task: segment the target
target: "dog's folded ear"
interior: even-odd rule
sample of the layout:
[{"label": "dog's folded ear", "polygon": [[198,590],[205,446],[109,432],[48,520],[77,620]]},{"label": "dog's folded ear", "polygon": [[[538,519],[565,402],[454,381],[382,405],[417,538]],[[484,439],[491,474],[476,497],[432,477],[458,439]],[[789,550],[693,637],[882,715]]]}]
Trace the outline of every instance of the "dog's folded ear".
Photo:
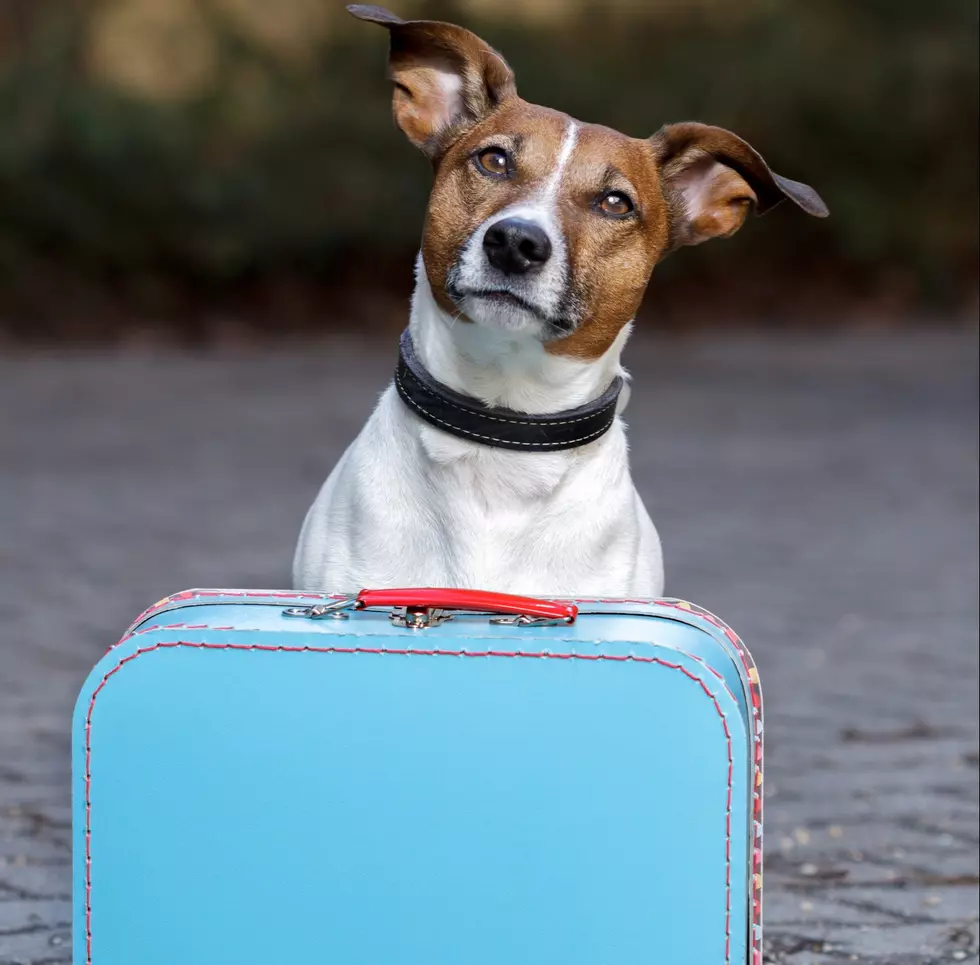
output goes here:
[{"label": "dog's folded ear", "polygon": [[651,138],[659,163],[664,193],[670,209],[670,251],[680,246],[698,244],[711,238],[730,236],[741,227],[750,209],[762,214],[788,198],[807,213],[817,217],[827,217],[828,209],[815,190],[808,185],[784,178],[772,172],[764,160],[748,143],[725,129],[693,122],[666,125]]},{"label": "dog's folded ear", "polygon": [[437,159],[459,134],[494,110],[504,100],[516,94],[514,75],[502,57],[475,34],[456,25],[433,21],[405,21],[383,8],[371,5],[351,5],[346,8],[355,17],[384,26],[389,30],[390,42],[388,73],[394,84],[393,109],[396,122],[409,139],[432,159]]}]

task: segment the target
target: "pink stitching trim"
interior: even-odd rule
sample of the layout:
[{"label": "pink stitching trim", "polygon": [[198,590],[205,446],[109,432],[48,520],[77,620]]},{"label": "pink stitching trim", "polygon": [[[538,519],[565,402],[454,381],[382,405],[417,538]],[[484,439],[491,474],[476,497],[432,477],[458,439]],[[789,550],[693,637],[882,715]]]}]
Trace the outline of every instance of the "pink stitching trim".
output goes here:
[{"label": "pink stitching trim", "polygon": [[722,620],[705,609],[681,600],[663,599],[658,604],[691,614],[720,629],[735,649],[745,670],[751,698],[751,709],[755,730],[752,736],[752,756],[751,785],[753,823],[752,886],[750,895],[751,907],[750,950],[752,965],[762,965],[763,959],[762,939],[763,929],[763,849],[764,783],[764,727],[762,693],[758,672],[750,653],[736,633]]},{"label": "pink stitching trim", "polygon": [[296,591],[272,591],[210,590],[196,590],[192,589],[179,592],[164,598],[143,611],[131,625],[136,626],[160,608],[172,603],[207,597],[257,598],[313,600],[342,599],[344,595]]},{"label": "pink stitching trim", "polygon": [[577,599],[576,603],[588,603],[656,605],[674,609],[698,618],[721,630],[734,648],[744,668],[749,685],[751,711],[755,728],[752,738],[754,748],[752,758],[752,794],[754,829],[753,835],[751,912],[750,949],[752,965],[762,965],[762,898],[764,783],[763,711],[761,687],[756,666],[748,650],[735,632],[719,618],[703,608],[685,601],[669,598],[643,600],[637,599]]},{"label": "pink stitching trim", "polygon": [[92,965],[92,918],[91,895],[91,723],[97,697],[109,680],[126,664],[145,654],[156,650],[186,647],[202,649],[280,652],[302,652],[413,656],[496,657],[625,662],[653,664],[680,671],[688,678],[696,683],[711,702],[719,716],[726,739],[728,763],[725,825],[726,829],[725,856],[726,860],[725,965],[730,965],[731,941],[731,837],[734,766],[732,739],[725,714],[716,696],[700,677],[682,665],[658,658],[633,655],[590,654],[506,651],[469,651],[434,649],[341,647],[323,647],[169,641],[157,643],[137,650],[122,659],[105,674],[91,695],[85,719],[85,772],[84,776],[85,840],[85,901],[86,965]]},{"label": "pink stitching trim", "polygon": [[[678,610],[710,624],[723,632],[738,654],[749,681],[750,702],[755,728],[752,738],[754,745],[751,794],[753,803],[754,841],[752,860],[752,882],[750,944],[753,965],[762,965],[762,890],[763,846],[762,829],[764,805],[763,798],[763,728],[762,695],[755,664],[741,640],[730,627],[709,611],[688,602],[671,598],[651,599],[605,598],[576,599],[576,603],[590,603],[656,605]],[[288,591],[187,590],[170,596],[144,611],[126,634],[116,645],[143,631],[132,630],[156,611],[170,603],[206,597],[294,599],[339,599],[342,595]],[[178,628],[181,624],[174,624],[169,628]]]},{"label": "pink stitching trim", "polygon": [[[752,878],[750,948],[753,965],[762,965],[762,928],[763,814],[764,810],[763,729],[762,695],[755,663],[751,655],[735,632],[714,614],[696,605],[677,599],[584,598],[572,601],[581,604],[587,603],[653,605],[675,609],[706,622],[723,632],[738,654],[749,682],[751,711],[755,728],[752,738],[754,745],[752,764],[752,794],[754,826],[754,842],[752,860]],[[170,603],[205,597],[235,597],[284,599],[340,599],[343,595],[303,592],[278,591],[188,590],[170,596],[144,611],[132,626],[137,626],[158,609]],[[132,628],[116,645],[143,631],[133,631]]]}]

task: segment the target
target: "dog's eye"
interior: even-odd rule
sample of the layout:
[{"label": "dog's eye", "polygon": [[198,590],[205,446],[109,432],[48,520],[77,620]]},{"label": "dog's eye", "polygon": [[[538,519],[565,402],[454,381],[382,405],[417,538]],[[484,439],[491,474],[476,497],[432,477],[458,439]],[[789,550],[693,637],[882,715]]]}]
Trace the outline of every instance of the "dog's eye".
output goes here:
[{"label": "dog's eye", "polygon": [[483,173],[497,177],[506,177],[509,173],[509,159],[507,153],[499,148],[490,147],[480,152],[475,159],[477,166]]},{"label": "dog's eye", "polygon": [[602,213],[612,217],[623,217],[631,213],[634,209],[634,205],[632,201],[626,194],[616,191],[611,191],[601,196],[597,200],[597,206]]}]

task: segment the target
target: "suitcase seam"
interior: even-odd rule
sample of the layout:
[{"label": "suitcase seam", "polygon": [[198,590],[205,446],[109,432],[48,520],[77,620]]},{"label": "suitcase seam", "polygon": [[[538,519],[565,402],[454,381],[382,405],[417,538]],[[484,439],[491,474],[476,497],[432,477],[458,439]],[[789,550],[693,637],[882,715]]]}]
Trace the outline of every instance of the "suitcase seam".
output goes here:
[{"label": "suitcase seam", "polygon": [[[364,655],[487,657],[575,660],[598,662],[628,662],[658,665],[680,671],[689,679],[696,683],[714,707],[721,721],[726,741],[728,763],[725,832],[726,893],[725,908],[725,965],[731,964],[731,842],[734,771],[734,751],[727,716],[718,699],[702,678],[681,664],[651,656],[625,655],[503,651],[471,651],[427,649],[343,647],[329,647],[218,643],[179,640],[159,642],[147,647],[139,648],[119,661],[105,673],[90,697],[85,719],[84,794],[85,830],[84,834],[85,908],[85,965],[93,965],[92,954],[93,943],[91,893],[92,887],[91,866],[92,860],[91,837],[91,733],[92,717],[98,696],[112,677],[127,664],[141,656],[156,650],[182,648],[271,652],[307,652]],[[701,660],[683,651],[675,651],[709,669]],[[735,699],[728,687],[722,682],[724,689]]]},{"label": "suitcase seam", "polygon": [[737,653],[745,671],[749,686],[750,708],[755,725],[755,731],[752,736],[752,788],[752,815],[753,821],[751,879],[752,884],[749,947],[752,965],[762,965],[763,863],[764,767],[764,722],[761,683],[756,664],[749,651],[735,631],[717,616],[701,607],[682,600],[667,598],[657,601],[660,605],[692,614],[722,631]]},{"label": "suitcase seam", "polygon": [[[578,604],[601,603],[618,603],[666,607],[683,612],[709,624],[721,631],[736,651],[749,682],[750,708],[755,725],[752,753],[752,815],[754,822],[752,868],[752,886],[749,942],[753,965],[762,965],[762,918],[763,800],[764,772],[762,692],[755,662],[737,634],[719,618],[707,610],[689,602],[672,598],[645,599],[592,597],[573,600]],[[167,597],[145,610],[115,646],[144,631],[134,629],[166,604],[210,597],[289,599],[342,599],[346,595],[298,591],[258,591],[203,589],[189,589]]]}]

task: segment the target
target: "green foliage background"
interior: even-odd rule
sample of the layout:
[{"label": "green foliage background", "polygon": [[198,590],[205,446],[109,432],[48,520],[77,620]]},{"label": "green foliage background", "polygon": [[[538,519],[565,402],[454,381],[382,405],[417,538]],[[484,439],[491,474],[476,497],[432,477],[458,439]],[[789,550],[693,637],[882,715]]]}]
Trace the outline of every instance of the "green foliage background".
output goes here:
[{"label": "green foliage background", "polygon": [[[154,98],[108,79],[92,66],[89,47],[100,3],[0,0],[0,326],[35,331],[51,325],[65,299],[101,291],[109,301],[163,314],[280,276],[315,287],[341,285],[352,262],[409,263],[417,243],[429,180],[427,167],[391,124],[383,31],[332,10],[328,30],[304,56],[289,56],[242,30],[219,3],[196,4],[216,57],[206,83],[186,96]],[[708,3],[570,4],[557,16],[534,19],[503,0],[482,16],[453,2],[391,1],[401,15],[453,20],[474,29],[501,50],[515,69],[521,96],[642,136],[669,120],[696,119],[726,125],[751,141],[779,173],[814,184],[831,207],[832,218],[820,223],[782,208],[730,241],[675,255],[662,268],[681,291],[782,287],[810,294],[831,290],[863,297],[897,294],[900,305],[948,311],[974,296],[978,277],[978,5],[968,0],[749,0]],[[384,288],[389,274],[378,268],[377,285]]]}]

